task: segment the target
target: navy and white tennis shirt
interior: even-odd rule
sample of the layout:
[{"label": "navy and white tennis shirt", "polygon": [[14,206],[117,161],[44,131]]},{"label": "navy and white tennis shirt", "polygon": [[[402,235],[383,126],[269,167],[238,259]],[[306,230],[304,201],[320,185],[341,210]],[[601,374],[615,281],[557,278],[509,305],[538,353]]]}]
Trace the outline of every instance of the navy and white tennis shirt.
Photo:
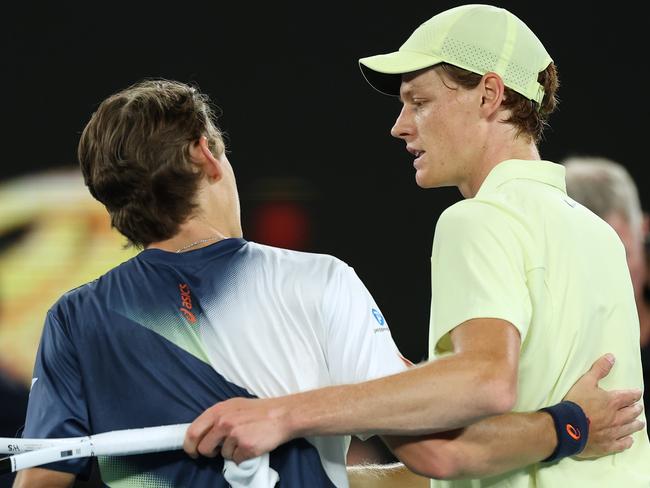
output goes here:
[{"label": "navy and white tennis shirt", "polygon": [[[381,311],[351,267],[333,256],[280,249],[233,238],[191,252],[176,253],[153,249],[146,250],[96,280],[65,294],[48,312],[36,360],[33,383],[23,437],[75,437],[114,430],[190,422],[214,403],[237,396],[272,397],[330,385],[357,382],[405,370],[405,363],[392,338]],[[103,482],[110,487],[226,487],[222,458],[192,460],[182,451],[99,459]],[[348,487],[345,465],[349,437],[329,436],[293,440],[271,453],[269,464],[278,474],[280,487]],[[45,466],[52,469],[78,473],[87,469],[89,460],[73,460]]]}]

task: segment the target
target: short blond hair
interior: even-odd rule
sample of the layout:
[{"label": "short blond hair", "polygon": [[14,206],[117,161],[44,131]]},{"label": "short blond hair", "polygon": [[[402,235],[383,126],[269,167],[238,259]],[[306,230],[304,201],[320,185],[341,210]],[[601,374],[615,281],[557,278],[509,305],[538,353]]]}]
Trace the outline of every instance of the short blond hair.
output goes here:
[{"label": "short blond hair", "polygon": [[603,219],[607,219],[609,215],[616,214],[622,217],[630,226],[633,232],[638,233],[640,239],[642,234],[643,216],[637,186],[628,171],[620,164],[612,160],[602,157],[580,156],[572,156],[563,161],[566,171],[566,180],[567,192],[569,196],[591,210]]}]

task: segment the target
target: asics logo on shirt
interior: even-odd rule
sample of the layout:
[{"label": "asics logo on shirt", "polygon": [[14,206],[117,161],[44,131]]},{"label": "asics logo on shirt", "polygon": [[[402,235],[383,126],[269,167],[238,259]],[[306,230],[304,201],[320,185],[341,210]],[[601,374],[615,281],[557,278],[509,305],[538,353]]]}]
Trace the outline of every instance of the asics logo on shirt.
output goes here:
[{"label": "asics logo on shirt", "polygon": [[196,316],[191,312],[192,308],[192,303],[190,290],[189,286],[185,283],[181,283],[179,286],[181,301],[181,306],[179,309],[187,321],[192,324],[196,323]]}]

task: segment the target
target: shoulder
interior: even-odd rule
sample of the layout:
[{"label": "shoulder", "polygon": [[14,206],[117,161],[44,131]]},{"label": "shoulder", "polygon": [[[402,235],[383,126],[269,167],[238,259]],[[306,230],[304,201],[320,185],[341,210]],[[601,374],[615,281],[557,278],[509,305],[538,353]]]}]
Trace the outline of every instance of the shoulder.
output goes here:
[{"label": "shoulder", "polygon": [[486,218],[502,219],[508,216],[508,211],[503,198],[493,198],[487,199],[476,197],[459,201],[443,211],[440,217],[441,220],[459,220],[480,221]]},{"label": "shoulder", "polygon": [[516,220],[513,214],[508,211],[506,206],[500,205],[498,201],[485,200],[476,198],[461,201],[447,208],[440,216],[436,225],[436,233],[473,233],[480,232],[481,229],[494,231],[497,229],[503,229],[512,226]]},{"label": "shoulder", "polygon": [[53,317],[61,323],[65,323],[67,318],[73,315],[78,314],[82,316],[88,312],[88,309],[97,305],[97,301],[103,296],[107,296],[108,292],[114,285],[116,280],[125,274],[130,274],[136,265],[137,255],[112,268],[92,281],[82,284],[63,293],[48,311],[48,315]]},{"label": "shoulder", "polygon": [[250,242],[247,245],[253,259],[262,261],[265,265],[279,268],[287,272],[299,272],[300,275],[329,275],[349,269],[348,264],[336,257],[328,254],[292,250]]}]

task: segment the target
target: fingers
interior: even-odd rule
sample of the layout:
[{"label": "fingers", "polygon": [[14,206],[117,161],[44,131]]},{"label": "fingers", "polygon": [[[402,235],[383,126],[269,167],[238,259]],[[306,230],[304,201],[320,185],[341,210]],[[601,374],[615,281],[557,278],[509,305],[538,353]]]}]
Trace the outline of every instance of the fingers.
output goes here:
[{"label": "fingers", "polygon": [[632,446],[634,442],[632,437],[629,436],[619,439],[611,444],[611,448],[607,451],[610,453],[618,453],[624,451],[628,449]]},{"label": "fingers", "polygon": [[634,403],[636,404],[619,409],[616,420],[618,424],[625,424],[636,420],[638,416],[642,413],[643,409],[643,405],[640,403]]},{"label": "fingers", "polygon": [[595,444],[590,449],[586,449],[586,456],[600,456],[620,452],[630,448],[633,444],[633,439],[632,435],[645,429],[645,422],[638,419],[643,409],[642,405],[638,403],[623,408],[618,411],[615,419],[610,427],[594,432],[594,440]]},{"label": "fingers", "polygon": [[633,405],[641,399],[642,395],[642,391],[637,389],[631,389],[627,390],[619,390],[611,391],[610,393],[612,396],[612,403],[615,407],[620,409],[626,407]]},{"label": "fingers", "polygon": [[621,436],[618,438],[621,439],[630,436],[635,433],[645,428],[645,422],[639,420],[635,420],[620,427],[617,431],[617,436]]},{"label": "fingers", "polygon": [[229,437],[224,440],[221,450],[221,454],[224,459],[231,459],[238,463],[234,458],[234,453],[237,447],[237,440],[233,437]]},{"label": "fingers", "polygon": [[635,404],[622,408],[617,412],[616,421],[617,425],[614,435],[617,440],[622,439],[644,429],[645,427],[645,422],[637,418],[643,412],[643,406],[640,402]]},{"label": "fingers", "polygon": [[188,428],[184,439],[183,448],[189,456],[195,459],[198,457],[198,446],[202,439],[212,426],[212,422],[209,414],[210,410],[207,410],[196,419]]},{"label": "fingers", "polygon": [[197,449],[198,453],[203,456],[211,458],[216,457],[220,450],[220,447],[225,437],[224,431],[216,426],[213,426],[203,437],[198,444]]},{"label": "fingers", "polygon": [[613,366],[615,361],[615,357],[611,353],[607,353],[599,358],[593,363],[591,368],[584,376],[589,376],[594,380],[596,384],[602,379],[608,375],[611,370]]},{"label": "fingers", "polygon": [[214,457],[220,452],[220,445],[232,428],[230,423],[223,420],[221,415],[223,406],[226,402],[222,402],[211,407],[205,411],[191,423],[186,433],[183,445],[183,448],[188,455],[195,459],[200,455],[208,457]]},{"label": "fingers", "polygon": [[246,447],[239,444],[235,450],[234,449],[233,456],[233,461],[239,465],[243,462],[258,456],[261,454],[255,453],[251,446]]},{"label": "fingers", "polygon": [[236,434],[231,437],[229,437],[224,440],[221,450],[221,455],[226,459],[230,459],[239,465],[243,462],[258,456],[261,454],[255,452],[252,445],[241,444]]},{"label": "fingers", "polygon": [[195,420],[189,427],[184,439],[183,448],[189,456],[196,459],[200,455],[208,457],[214,457],[220,454],[226,459],[231,459],[238,463],[272,450],[288,440],[286,433],[278,421],[270,417],[268,405],[269,400],[235,398],[218,403],[208,409]]}]

